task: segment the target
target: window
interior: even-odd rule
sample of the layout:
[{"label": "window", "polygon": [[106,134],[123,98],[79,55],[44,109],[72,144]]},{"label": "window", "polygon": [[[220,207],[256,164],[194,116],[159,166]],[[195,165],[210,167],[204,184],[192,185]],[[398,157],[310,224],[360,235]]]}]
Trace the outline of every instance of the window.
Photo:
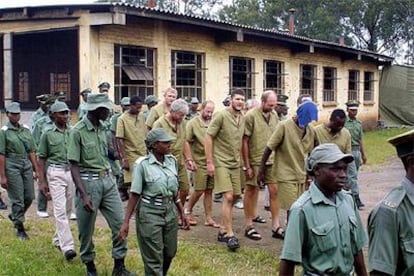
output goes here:
[{"label": "window", "polygon": [[203,64],[204,64],[203,60],[204,58],[203,54],[199,53],[183,51],[172,51],[171,60],[172,67],[171,70],[171,83],[173,87],[177,90],[178,94],[178,98],[197,97],[201,101],[203,98],[204,74]]},{"label": "window", "polygon": [[27,72],[19,72],[18,75],[18,101],[21,102],[28,102],[29,100],[29,73]]},{"label": "window", "polygon": [[239,57],[230,57],[230,92],[234,90],[239,88],[244,90],[246,94],[246,99],[251,99],[255,96],[254,92],[253,83],[253,66],[254,60],[249,58]]},{"label": "window", "polygon": [[155,77],[155,71],[154,67],[155,61],[155,49],[135,46],[131,46],[115,45],[115,58],[114,65],[115,75],[114,93],[116,103],[119,103],[121,98],[136,95],[143,99],[149,95],[154,94]]},{"label": "window", "polygon": [[278,61],[270,60],[265,60],[264,63],[264,90],[273,90],[278,94],[283,94],[283,63]]},{"label": "window", "polygon": [[364,90],[363,101],[373,101],[373,95],[374,89],[373,85],[374,79],[373,80],[374,74],[373,72],[364,72]]},{"label": "window", "polygon": [[348,85],[348,101],[353,100],[359,101],[359,71],[355,70],[349,70]]},{"label": "window", "polygon": [[301,95],[306,94],[311,95],[313,100],[317,100],[315,99],[316,83],[316,65],[302,64],[300,65],[301,77],[301,86],[300,93]]},{"label": "window", "polygon": [[57,92],[65,92],[65,101],[70,101],[71,81],[71,76],[69,72],[67,73],[50,73],[50,94],[53,95]]},{"label": "window", "polygon": [[323,102],[336,102],[336,68],[330,67],[323,67]]}]

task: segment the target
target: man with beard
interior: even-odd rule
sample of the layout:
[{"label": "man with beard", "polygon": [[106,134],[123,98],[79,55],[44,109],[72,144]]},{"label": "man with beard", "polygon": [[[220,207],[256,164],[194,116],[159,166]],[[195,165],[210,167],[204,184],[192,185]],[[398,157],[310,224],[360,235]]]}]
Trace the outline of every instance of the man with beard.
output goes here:
[{"label": "man with beard", "polygon": [[196,171],[194,173],[194,191],[191,195],[188,203],[188,207],[185,209],[185,213],[188,218],[190,224],[194,225],[198,223],[192,215],[192,211],[194,206],[204,193],[204,203],[205,221],[204,225],[217,228],[220,226],[212,219],[212,193],[214,186],[214,177],[207,175],[206,166],[207,168],[204,144],[204,139],[214,111],[214,103],[211,101],[204,101],[201,106],[201,114],[198,116],[192,119],[187,123],[186,134],[186,143],[189,143],[195,163],[197,167]]},{"label": "man with beard", "polygon": [[351,275],[352,271],[359,275],[367,275],[362,249],[368,240],[362,224],[360,216],[351,196],[342,190],[347,183],[347,164],[353,161],[353,155],[342,153],[336,144],[326,143],[318,146],[312,151],[306,162],[306,171],[312,176],[314,180],[310,187],[291,207],[286,234],[281,256],[279,275],[294,275],[295,264],[301,264],[305,275]]},{"label": "man with beard", "polygon": [[96,268],[94,263],[95,255],[95,251],[92,238],[94,230],[98,210],[101,211],[111,229],[112,235],[112,256],[114,259],[114,266],[112,275],[134,275],[125,268],[124,260],[127,253],[127,245],[126,241],[121,241],[117,239],[117,235],[122,225],[124,217],[122,203],[113,177],[110,171],[110,165],[108,159],[108,146],[106,136],[106,130],[102,123],[106,120],[110,111],[114,108],[113,103],[109,100],[107,92],[98,94],[92,94],[88,96],[88,114],[74,126],[70,133],[68,145],[68,159],[71,164],[71,173],[77,189],[77,220],[79,232],[80,250],[80,256],[87,269],[87,276],[97,275]]},{"label": "man with beard", "polygon": [[236,89],[231,94],[230,106],[217,113],[210,124],[205,139],[205,149],[207,168],[207,175],[214,176],[215,188],[216,193],[220,193],[223,195],[221,224],[218,236],[218,241],[226,243],[228,248],[233,251],[240,247],[238,239],[234,235],[232,223],[233,212],[232,207],[236,200],[241,194],[241,147],[244,130],[244,118],[242,112],[245,101],[245,92],[241,89]]},{"label": "man with beard", "polygon": [[161,117],[169,112],[172,104],[177,98],[177,92],[178,91],[173,88],[169,87],[163,93],[164,98],[164,102],[163,102],[152,108],[151,109],[147,119],[146,120],[146,124],[149,130],[153,128],[153,124]]}]

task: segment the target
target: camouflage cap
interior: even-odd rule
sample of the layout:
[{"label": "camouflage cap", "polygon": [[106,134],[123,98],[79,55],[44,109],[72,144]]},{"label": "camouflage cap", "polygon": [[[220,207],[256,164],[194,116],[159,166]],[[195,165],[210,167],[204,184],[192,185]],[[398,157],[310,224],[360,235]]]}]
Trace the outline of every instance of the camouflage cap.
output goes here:
[{"label": "camouflage cap", "polygon": [[397,155],[400,157],[404,157],[409,155],[414,154],[414,129],[396,136],[389,139],[390,140],[387,141],[396,147]]},{"label": "camouflage cap", "polygon": [[147,148],[150,148],[154,143],[158,141],[163,142],[168,142],[173,141],[176,139],[175,138],[171,136],[162,128],[155,128],[148,132],[148,133],[145,139],[145,143]]},{"label": "camouflage cap", "polygon": [[336,144],[330,143],[324,143],[314,148],[311,153],[306,162],[306,168],[307,172],[312,172],[316,164],[332,164],[338,161],[343,160],[347,163],[351,163],[354,159],[352,154],[344,154],[339,148]]},{"label": "camouflage cap", "polygon": [[153,103],[157,104],[158,102],[158,100],[156,96],[154,95],[150,95],[146,97],[144,103],[148,105],[148,104]]},{"label": "camouflage cap", "polygon": [[68,112],[70,111],[66,103],[61,101],[57,101],[51,105],[50,110],[51,113],[55,113],[64,111],[68,111]]},{"label": "camouflage cap", "polygon": [[11,102],[10,104],[6,106],[6,112],[11,113],[21,113],[20,103],[16,102]]}]

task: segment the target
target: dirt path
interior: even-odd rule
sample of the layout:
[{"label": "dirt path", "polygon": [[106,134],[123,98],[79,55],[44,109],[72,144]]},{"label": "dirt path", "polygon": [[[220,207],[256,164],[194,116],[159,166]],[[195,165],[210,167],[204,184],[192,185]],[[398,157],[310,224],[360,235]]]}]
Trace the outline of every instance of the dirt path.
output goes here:
[{"label": "dirt path", "polygon": [[[365,225],[370,211],[377,202],[393,187],[399,184],[404,174],[404,170],[399,159],[394,158],[385,165],[379,166],[363,166],[360,176],[360,189],[361,198],[366,206],[361,212],[361,215]],[[234,209],[234,228],[236,236],[238,236],[242,247],[250,247],[263,248],[275,254],[279,253],[282,245],[281,241],[271,238],[271,231],[270,214],[263,209],[264,192],[260,192],[258,213],[269,221],[265,224],[256,224],[256,228],[262,234],[262,240],[258,241],[253,241],[244,237],[244,217],[243,210]],[[198,218],[199,225],[192,227],[190,231],[179,231],[180,238],[188,240],[194,240],[198,242],[213,243],[217,243],[217,229],[204,226],[202,199],[200,200],[193,210],[194,215]],[[36,202],[33,202],[33,206],[29,209],[27,219],[32,222],[38,219],[36,215]],[[214,202],[213,209],[213,214],[217,222],[219,218],[221,204]],[[97,225],[104,227],[106,223],[101,215],[99,215]],[[285,211],[281,212],[281,221],[285,221]],[[7,211],[1,211],[0,214],[7,218]],[[49,213],[52,214],[51,205],[49,203]],[[48,220],[54,220],[51,216]],[[7,197],[5,192],[3,198]],[[134,228],[132,223],[130,228]]]}]

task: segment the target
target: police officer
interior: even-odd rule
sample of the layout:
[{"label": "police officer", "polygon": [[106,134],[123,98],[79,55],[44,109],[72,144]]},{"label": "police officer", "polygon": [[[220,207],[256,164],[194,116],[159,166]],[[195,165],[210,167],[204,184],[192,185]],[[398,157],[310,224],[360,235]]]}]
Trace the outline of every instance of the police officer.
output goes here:
[{"label": "police officer", "polygon": [[99,93],[108,93],[110,88],[110,84],[107,82],[103,82],[98,85]]},{"label": "police officer", "polygon": [[148,133],[145,143],[149,152],[145,157],[139,158],[135,163],[131,193],[123,225],[118,235],[120,240],[125,240],[128,234],[129,224],[130,219],[138,202],[138,207],[136,211],[136,230],[141,254],[145,269],[145,275],[167,275],[168,270],[172,261],[177,251],[177,237],[178,231],[177,220],[178,215],[183,223],[183,228],[189,229],[189,225],[184,215],[183,207],[178,196],[178,168],[176,159],[170,154],[171,146],[171,142],[176,139],[171,136],[162,128],[155,128]]},{"label": "police officer", "polygon": [[[61,250],[64,256],[69,261],[77,255],[74,249],[74,242],[69,223],[69,214],[72,209],[72,205],[74,193],[74,185],[70,171],[69,164],[67,157],[67,146],[69,134],[68,124],[69,112],[70,111],[65,102],[57,101],[49,107],[54,124],[50,128],[45,130],[41,137],[38,149],[39,165],[39,181],[39,188],[46,197],[51,197],[53,205],[54,214],[56,222],[56,231],[53,238],[54,245]],[[48,165],[46,170],[46,161]]]},{"label": "police officer", "polygon": [[23,240],[29,239],[24,227],[25,215],[34,198],[34,186],[33,171],[37,173],[39,171],[37,167],[35,152],[35,145],[28,127],[19,123],[21,110],[19,102],[12,102],[6,108],[6,114],[9,120],[7,124],[0,129],[0,183],[3,188],[7,190],[10,203],[11,211],[9,217],[17,230],[17,237]]},{"label": "police officer", "polygon": [[354,160],[352,154],[343,154],[336,144],[326,143],[315,147],[306,161],[306,171],[313,176],[314,180],[309,189],[293,204],[291,208],[281,256],[280,275],[294,275],[294,267],[298,262],[302,265],[305,275],[351,275],[354,269],[357,275],[367,275],[362,250],[367,241],[366,235],[357,209],[351,196],[342,190],[347,183],[347,165]]},{"label": "police officer", "polygon": [[146,109],[143,113],[145,119],[146,121],[148,117],[150,112],[151,108],[157,105],[158,104],[158,100],[156,96],[154,95],[150,95],[146,97],[144,101],[145,105],[147,105],[147,111]]},{"label": "police officer", "polygon": [[123,212],[122,203],[119,196],[116,184],[111,174],[107,154],[108,151],[105,130],[101,122],[107,118],[113,106],[106,93],[100,94],[92,94],[88,96],[88,115],[76,124],[72,129],[69,136],[68,149],[68,159],[71,164],[71,173],[77,189],[77,221],[79,230],[80,250],[80,255],[82,262],[87,266],[87,275],[97,275],[96,268],[94,263],[95,253],[94,246],[92,238],[98,209],[102,212],[112,232],[113,242],[112,256],[115,262],[113,271],[113,275],[133,275],[125,268],[124,259],[127,253],[127,246],[126,241],[119,241],[116,236],[121,227],[123,218]]},{"label": "police officer", "polygon": [[190,101],[189,107],[189,111],[185,118],[186,120],[190,120],[195,117],[199,115],[199,110],[198,112],[199,105],[199,101],[197,97],[192,97]]},{"label": "police officer", "polygon": [[392,138],[388,141],[396,147],[397,154],[404,166],[406,173],[399,186],[392,189],[388,195],[373,209],[368,218],[369,246],[369,270],[372,275],[414,275],[414,174],[414,130],[412,130]]},{"label": "police officer", "polygon": [[349,187],[351,190],[358,208],[360,209],[365,206],[361,200],[359,194],[358,177],[358,173],[361,163],[361,158],[364,165],[367,161],[363,145],[363,129],[361,121],[356,118],[358,112],[358,108],[359,104],[357,101],[349,101],[346,103],[348,116],[347,116],[345,124],[345,128],[348,129],[351,135],[351,144],[352,154],[354,157],[354,166],[349,166],[348,169]]},{"label": "police officer", "polygon": [[92,91],[90,88],[86,88],[80,92],[81,98],[82,96],[82,101],[79,105],[77,111],[78,121],[82,119],[87,113],[87,98],[90,93],[92,93]]},{"label": "police officer", "polygon": [[32,118],[32,128],[33,128],[38,120],[42,117],[48,117],[49,103],[50,105],[49,98],[52,96],[47,94],[43,94],[35,97],[37,99],[40,106],[39,107],[33,115]]}]

